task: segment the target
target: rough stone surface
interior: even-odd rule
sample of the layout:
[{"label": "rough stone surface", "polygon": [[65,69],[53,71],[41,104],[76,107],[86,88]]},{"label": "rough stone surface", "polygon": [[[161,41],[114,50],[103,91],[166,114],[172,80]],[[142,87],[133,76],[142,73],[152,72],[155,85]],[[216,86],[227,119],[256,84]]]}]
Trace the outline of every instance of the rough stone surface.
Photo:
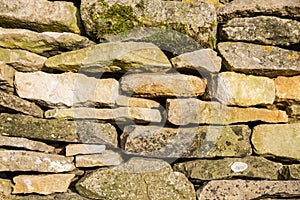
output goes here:
[{"label": "rough stone surface", "polygon": [[0,165],[0,171],[27,171],[50,172],[65,172],[74,170],[75,168],[72,157],[66,157],[59,155],[28,151],[16,150],[1,150],[0,153],[1,162]]},{"label": "rough stone surface", "polygon": [[13,191],[13,194],[17,194],[22,193],[24,194],[31,193],[45,194],[43,195],[51,194],[57,192],[66,192],[70,184],[72,179],[76,175],[72,174],[53,174],[49,175],[20,175],[13,178],[14,183],[15,183]]},{"label": "rough stone surface", "polygon": [[88,200],[90,199],[81,196],[76,193],[72,192],[68,192],[66,193],[60,193],[45,195],[47,196],[41,195],[32,195],[20,196],[14,195],[13,199],[16,200]]},{"label": "rough stone surface", "polygon": [[288,117],[286,112],[278,110],[271,110],[260,108],[249,108],[229,107],[221,104],[217,102],[207,102],[192,98],[187,99],[167,99],[167,118],[169,122],[176,125],[199,124],[229,124],[243,122],[261,121],[266,122],[273,123],[284,122],[288,122]]},{"label": "rough stone surface", "polygon": [[264,158],[251,156],[252,157],[236,158],[227,158],[215,160],[198,160],[180,163],[174,165],[174,170],[184,173],[187,177],[196,180],[206,180],[229,179],[233,177],[253,178],[275,180],[279,178],[279,174],[283,168],[283,165],[280,163],[276,163],[268,160]]},{"label": "rough stone surface", "polygon": [[299,117],[300,115],[300,105],[292,105],[290,106],[289,106],[287,111],[289,115],[291,115],[293,117]]},{"label": "rough stone surface", "polygon": [[39,151],[43,152],[50,153],[54,152],[55,147],[46,144],[42,142],[35,141],[24,138],[16,137],[11,137],[1,136],[0,134],[0,146],[16,147],[20,148],[24,148],[30,150]]},{"label": "rough stone surface", "polygon": [[78,16],[78,10],[72,2],[67,2],[57,1],[53,2],[45,0],[31,0],[33,1],[21,0],[14,1],[8,0],[3,0],[0,6],[0,22],[2,27],[13,28],[22,28],[34,30],[40,32],[46,31],[63,32],[71,32],[80,33],[79,23]]},{"label": "rough stone surface", "polygon": [[66,156],[71,156],[81,154],[88,154],[103,153],[101,152],[105,151],[106,147],[105,145],[87,144],[68,144],[65,149],[66,153]]},{"label": "rough stone surface", "polygon": [[34,116],[36,117],[43,118],[43,110],[35,104],[31,102],[24,100],[16,96],[8,94],[4,92],[0,91],[0,107],[3,107],[7,109],[15,111],[21,113]]},{"label": "rough stone surface", "polygon": [[83,196],[91,198],[118,200],[124,199],[125,200],[129,199],[136,200],[146,200],[155,199],[160,200],[164,199],[195,200],[196,198],[195,192],[192,185],[183,174],[173,171],[170,165],[164,161],[151,159],[139,158],[132,158],[127,162],[119,166],[111,168],[101,168],[82,178],[76,185],[77,191]]},{"label": "rough stone surface", "polygon": [[220,34],[222,40],[240,41],[244,41],[263,44],[272,45],[288,46],[294,44],[300,43],[299,31],[300,33],[300,22],[295,20],[285,19],[280,18],[271,16],[257,16],[259,17],[247,18],[235,18],[229,21],[224,25],[222,27]]},{"label": "rough stone surface", "polygon": [[281,76],[290,75],[295,75],[300,74],[300,53],[297,51],[288,50],[273,46],[267,46],[247,43],[237,42],[223,42],[218,44],[218,49],[220,53],[224,59],[224,65],[228,70],[251,74],[271,76],[271,77],[281,75]]},{"label": "rough stone surface", "polygon": [[120,154],[110,150],[106,150],[99,154],[87,155],[77,155],[75,158],[76,162],[75,163],[76,167],[94,167],[111,166],[120,165],[122,162],[122,158]]},{"label": "rough stone surface", "polygon": [[300,179],[300,164],[291,164],[293,165],[288,165],[289,173],[290,177],[288,178],[295,179]]},{"label": "rough stone surface", "polygon": [[81,15],[88,34],[99,39],[106,39],[106,37],[112,34],[116,34],[138,27],[144,26],[153,27],[166,27],[185,34],[193,38],[204,47],[214,47],[216,40],[216,15],[215,8],[210,4],[203,1],[191,2],[170,1],[150,0],[146,0],[142,1],[138,0],[121,0],[123,1],[111,0],[100,1],[94,0],[84,0],[81,4]]},{"label": "rough stone surface", "polygon": [[12,189],[11,190],[12,185],[11,181],[8,179],[0,179],[0,199],[6,200],[10,200]]},{"label": "rough stone surface", "polygon": [[30,52],[24,50],[12,49],[8,49],[0,48],[0,62],[2,62],[15,68],[16,70],[24,72],[40,71],[43,67],[46,60],[46,58]]},{"label": "rough stone surface", "polygon": [[267,0],[262,1],[260,0],[235,0],[230,3],[226,4],[218,10],[218,22],[225,22],[230,19],[238,17],[242,17],[262,15],[274,15],[280,17],[287,18],[300,19],[300,13],[299,11],[300,7],[300,2],[297,0],[285,0],[281,1]]},{"label": "rough stone surface", "polygon": [[236,126],[202,126],[190,128],[164,128],[157,126],[129,126],[125,127],[122,137],[122,148],[128,153],[146,156],[157,157],[162,157],[202,158],[223,157],[237,157],[249,155],[252,153],[250,142],[250,129],[244,125],[238,125]]},{"label": "rough stone surface", "polygon": [[231,72],[222,72],[216,76],[216,80],[213,87],[212,96],[217,99],[222,103],[226,105],[251,106],[263,104],[272,104],[275,99],[275,85],[273,80],[269,78],[265,77],[253,76],[251,75],[249,76],[242,74]]},{"label": "rough stone surface", "polygon": [[71,73],[55,74],[50,74],[42,72],[26,73],[17,72],[15,75],[15,84],[17,92],[20,97],[35,100],[50,107],[64,106],[85,105],[114,105],[116,97],[118,96],[119,84],[115,79],[97,79],[93,77],[88,77],[82,74]]},{"label": "rough stone surface", "polygon": [[276,90],[276,96],[279,100],[283,100],[300,101],[300,76],[288,77],[287,77],[280,76],[275,79],[274,79]]},{"label": "rough stone surface", "polygon": [[254,151],[258,154],[263,156],[278,157],[297,160],[300,161],[300,145],[299,147],[300,141],[300,123],[293,124],[287,124],[265,125],[261,125],[255,126],[253,132],[251,141],[254,147]]},{"label": "rough stone surface", "polygon": [[45,64],[48,68],[57,69],[56,70],[86,73],[120,72],[134,71],[137,72],[157,72],[171,70],[171,64],[166,56],[158,47],[151,43],[133,42],[111,42],[109,43],[103,43],[82,49],[64,53],[52,57],[47,60]]},{"label": "rough stone surface", "polygon": [[222,59],[218,57],[216,52],[211,49],[203,49],[195,51],[186,53],[185,53],[171,59],[173,66],[176,70],[188,71],[193,70],[191,71],[196,71],[200,73],[216,73],[220,72]]},{"label": "rough stone surface", "polygon": [[119,107],[121,108],[107,109],[84,108],[57,109],[45,111],[45,118],[49,118],[80,119],[98,119],[108,121],[117,121],[121,122],[126,121],[151,122],[161,122],[162,118],[160,111],[157,109],[142,108],[132,107]]},{"label": "rough stone surface", "polygon": [[251,199],[260,199],[260,197],[271,196],[288,197],[299,196],[300,194],[299,189],[300,185],[300,181],[281,181],[249,180],[214,180],[205,185],[205,186],[197,191],[197,196],[199,200],[214,199],[228,199],[232,200]]},{"label": "rough stone surface", "polygon": [[119,95],[116,100],[116,104],[119,106],[131,107],[148,108],[156,108],[160,107],[160,104],[157,102],[153,100],[146,99],[140,98],[130,97]]},{"label": "rough stone surface", "polygon": [[52,55],[58,54],[65,51],[75,50],[93,45],[94,43],[87,38],[73,33],[63,32],[65,33],[53,32],[46,32],[40,33],[24,29],[10,29],[0,28],[0,47],[14,49],[22,49],[48,57]]},{"label": "rough stone surface", "polygon": [[15,69],[10,66],[0,62],[0,90],[3,90],[9,93],[13,93],[14,91],[14,81]]},{"label": "rough stone surface", "polygon": [[6,114],[2,113],[0,116],[0,135],[22,137],[43,140],[55,141],[72,142],[93,143],[102,144],[106,144],[114,146],[118,145],[117,144],[117,133],[115,128],[111,124],[105,123],[107,124],[98,123],[91,121],[70,121],[53,119],[53,120],[38,119],[30,116],[18,115]]},{"label": "rough stone surface", "polygon": [[148,97],[160,97],[179,96],[183,96],[187,97],[192,96],[197,96],[202,94],[205,92],[206,84],[206,80],[200,78],[195,76],[179,74],[169,74],[155,73],[157,74],[149,73],[143,74],[132,74],[122,77],[121,82],[121,88],[123,91],[131,96]]}]

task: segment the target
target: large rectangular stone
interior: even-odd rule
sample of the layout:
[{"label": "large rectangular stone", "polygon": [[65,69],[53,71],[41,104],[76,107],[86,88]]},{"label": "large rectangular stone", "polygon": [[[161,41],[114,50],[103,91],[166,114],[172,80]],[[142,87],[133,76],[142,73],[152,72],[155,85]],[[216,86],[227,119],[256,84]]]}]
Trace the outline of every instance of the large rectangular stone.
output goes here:
[{"label": "large rectangular stone", "polygon": [[274,79],[276,90],[276,97],[277,97],[279,101],[300,101],[300,76],[286,77],[280,76]]}]

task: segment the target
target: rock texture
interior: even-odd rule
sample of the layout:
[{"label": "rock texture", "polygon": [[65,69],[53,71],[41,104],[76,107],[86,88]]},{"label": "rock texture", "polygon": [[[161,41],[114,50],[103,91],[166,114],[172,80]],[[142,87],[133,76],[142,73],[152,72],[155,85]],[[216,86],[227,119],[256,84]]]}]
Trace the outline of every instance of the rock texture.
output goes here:
[{"label": "rock texture", "polygon": [[264,77],[253,76],[249,76],[242,74],[231,72],[222,72],[216,76],[216,80],[213,87],[212,96],[217,99],[222,103],[227,105],[250,106],[264,104],[272,104],[275,99],[275,85],[272,79]]},{"label": "rock texture", "polygon": [[41,195],[34,195],[18,196],[14,195],[15,200],[58,200],[62,199],[69,200],[90,200],[87,198],[85,198],[77,194],[78,193],[70,192],[69,191],[65,193],[57,193],[46,195],[47,196]]},{"label": "rock texture", "polygon": [[14,81],[15,69],[10,66],[0,62],[0,90],[1,90],[5,91],[9,93],[13,93],[14,91]]},{"label": "rock texture", "polygon": [[67,32],[71,32],[80,33],[78,14],[77,8],[70,2],[57,1],[53,2],[45,0],[32,0],[34,1],[20,0],[15,1],[7,0],[3,0],[0,7],[0,21],[2,27],[13,28],[22,28],[34,30],[39,32],[48,31]]},{"label": "rock texture", "polygon": [[206,85],[206,80],[195,76],[179,74],[165,74],[159,73],[155,74],[151,73],[147,73],[145,74],[133,74],[127,75],[122,77],[121,82],[121,89],[127,94],[140,97],[164,97],[175,96],[179,97],[183,96],[185,97],[202,95],[205,91]]},{"label": "rock texture", "polygon": [[158,126],[127,126],[124,130],[122,137],[122,148],[128,153],[146,156],[159,157],[203,158],[222,157],[237,157],[249,155],[252,153],[250,142],[250,129],[246,126],[238,126],[202,126],[190,128],[165,128]]},{"label": "rock texture", "polygon": [[288,165],[289,173],[291,179],[298,179],[299,181],[300,177],[300,165],[298,164],[291,164],[293,165]]},{"label": "rock texture", "polygon": [[292,105],[290,106],[289,106],[287,111],[289,115],[293,116],[291,117],[296,117],[300,116],[300,105]]},{"label": "rock texture", "polygon": [[279,100],[283,100],[300,101],[300,76],[288,77],[287,77],[280,76],[275,79],[274,79],[276,90],[276,96],[278,99]]},{"label": "rock texture", "polygon": [[8,179],[2,179],[1,177],[0,182],[0,198],[5,199],[6,199],[10,200],[11,194],[12,188],[11,190],[12,185],[11,181]]},{"label": "rock texture", "polygon": [[262,44],[272,45],[287,46],[299,43],[300,41],[299,33],[300,31],[300,22],[295,20],[285,19],[280,18],[271,16],[256,16],[258,17],[246,18],[235,18],[229,21],[224,25],[223,25],[220,33],[222,40],[239,41],[244,41]]},{"label": "rock texture", "polygon": [[13,178],[14,183],[15,183],[13,191],[13,194],[24,193],[22,194],[33,193],[37,193],[46,195],[49,194],[57,192],[66,192],[70,184],[72,179],[76,175],[72,174],[52,174],[50,175],[20,175]]},{"label": "rock texture", "polygon": [[167,99],[167,118],[169,122],[176,125],[199,124],[229,124],[243,122],[260,121],[272,123],[281,122],[287,122],[288,118],[286,112],[278,110],[271,110],[260,108],[250,108],[228,107],[216,102],[208,102],[199,100],[197,99],[192,98],[188,99]]},{"label": "rock texture", "polygon": [[300,148],[299,144],[300,136],[299,138],[300,132],[300,126],[299,122],[294,124],[287,124],[265,125],[259,125],[254,127],[252,138],[251,140],[254,147],[255,152],[260,155],[265,156],[288,158],[296,160],[300,160],[300,156],[299,154]]},{"label": "rock texture", "polygon": [[297,51],[288,50],[273,46],[267,46],[247,43],[237,42],[223,42],[218,44],[218,49],[220,53],[224,59],[224,65],[228,70],[240,72],[248,74],[264,75],[273,77],[274,76],[296,75],[300,73],[299,62],[300,64],[300,53]]},{"label": "rock texture", "polygon": [[165,54],[156,46],[150,43],[128,42],[112,42],[108,43],[103,43],[86,48],[61,54],[48,59],[45,64],[49,68],[64,71],[87,73],[119,72],[135,71],[136,72],[148,72],[146,71],[155,72],[166,71],[171,69],[171,65]]},{"label": "rock texture", "polygon": [[171,1],[149,0],[139,1],[141,0],[126,0],[118,1],[114,0],[96,1],[97,0],[89,1],[85,0],[82,1],[80,10],[84,24],[89,35],[96,37],[99,39],[104,38],[112,34],[117,34],[133,28],[145,25],[150,26],[163,27],[184,33],[192,37],[204,47],[214,47],[216,40],[216,13],[214,7],[210,4],[202,1],[190,2]]},{"label": "rock texture", "polygon": [[42,72],[29,73],[25,73],[17,72],[15,76],[15,83],[17,92],[20,97],[35,100],[41,103],[51,107],[62,106],[68,106],[68,107],[80,104],[81,105],[113,105],[118,94],[119,84],[115,79],[97,79],[92,77],[88,77],[82,74],[69,73],[57,74],[50,74]]},{"label": "rock texture", "polygon": [[183,200],[196,199],[195,193],[192,185],[183,174],[177,172],[173,172],[169,164],[161,160],[148,159],[142,158],[131,158],[128,162],[113,168],[100,168],[82,179],[76,184],[76,189],[81,195],[86,197],[100,199],[100,198],[121,200],[122,199],[143,199],[147,200],[154,199],[174,199]]},{"label": "rock texture", "polygon": [[87,144],[71,144],[67,145],[65,150],[66,152],[66,156],[71,156],[81,154],[90,154],[103,153],[101,152],[105,151],[106,147],[105,145]]},{"label": "rock texture", "polygon": [[157,102],[152,100],[140,98],[130,97],[119,95],[116,100],[116,104],[119,106],[131,107],[146,108],[156,108],[160,107],[160,104]]},{"label": "rock texture", "polygon": [[81,155],[77,155],[75,158],[76,162],[75,163],[76,167],[94,167],[113,166],[120,165],[122,162],[123,161],[121,156],[120,154],[110,150],[106,150],[99,154]]}]

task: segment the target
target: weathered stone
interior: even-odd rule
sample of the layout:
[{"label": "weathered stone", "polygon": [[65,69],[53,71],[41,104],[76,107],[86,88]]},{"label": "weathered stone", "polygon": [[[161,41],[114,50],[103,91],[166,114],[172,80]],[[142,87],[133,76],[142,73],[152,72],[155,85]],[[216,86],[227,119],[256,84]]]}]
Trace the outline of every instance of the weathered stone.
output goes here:
[{"label": "weathered stone", "polygon": [[1,150],[0,153],[1,162],[0,165],[0,171],[27,171],[50,172],[64,172],[71,171],[76,168],[73,163],[73,157],[66,157],[59,155],[28,151],[16,150]]},{"label": "weathered stone", "polygon": [[119,122],[127,121],[150,122],[161,122],[162,118],[160,111],[157,109],[142,108],[132,107],[121,107],[112,109],[108,108],[106,109],[84,108],[77,108],[63,109],[59,109],[49,110],[45,112],[45,118],[56,118],[61,119],[59,118],[70,119],[98,119],[108,121],[121,121]]},{"label": "weathered stone", "polygon": [[191,2],[170,1],[150,0],[124,0],[120,1],[114,0],[106,0],[102,1],[92,0],[83,0],[81,3],[81,15],[88,34],[99,39],[105,39],[112,34],[117,34],[134,28],[143,26],[154,27],[165,27],[186,34],[194,39],[204,47],[214,47],[216,42],[216,15],[215,8],[210,4],[203,1]]},{"label": "weathered stone", "polygon": [[278,179],[280,173],[283,168],[283,164],[273,162],[261,157],[257,157],[251,156],[252,157],[236,158],[227,158],[216,160],[198,160],[180,163],[174,165],[174,170],[184,173],[187,177],[193,180],[210,180],[225,179],[229,179],[233,177],[250,178],[254,178],[274,180]]},{"label": "weathered stone", "polygon": [[247,18],[235,18],[229,21],[224,25],[222,26],[220,34],[222,40],[239,41],[245,41],[250,42],[270,45],[274,45],[287,46],[299,43],[300,41],[299,32],[300,34],[300,22],[294,20],[284,19],[276,17],[270,16],[257,16],[259,17]]},{"label": "weathered stone", "polygon": [[66,156],[71,156],[81,154],[88,154],[103,153],[101,152],[105,151],[106,147],[105,145],[87,144],[68,144],[65,149],[66,153]]},{"label": "weathered stone", "polygon": [[250,142],[250,138],[251,130],[246,126],[238,125],[236,126],[203,126],[188,128],[165,128],[157,126],[129,126],[125,127],[122,137],[122,148],[128,153],[145,156],[158,157],[172,157],[176,158],[180,157],[187,158],[202,158],[223,157],[237,157],[249,155],[252,153]]},{"label": "weathered stone", "polygon": [[17,194],[24,193],[22,194],[32,193],[45,194],[43,195],[51,194],[57,192],[66,192],[70,184],[72,179],[76,175],[72,174],[53,174],[49,175],[20,175],[13,178],[13,180],[15,184],[13,190],[13,194]]},{"label": "weathered stone", "polygon": [[295,179],[300,179],[300,164],[291,164],[293,165],[288,165],[289,173],[290,177],[288,178]]},{"label": "weathered stone", "polygon": [[80,33],[80,29],[78,25],[80,22],[78,18],[78,9],[70,2],[57,1],[53,2],[45,0],[34,0],[30,1],[24,0],[13,1],[9,0],[2,0],[0,7],[0,22],[2,27],[13,28],[22,28],[34,30],[40,32],[46,31],[63,32],[71,32]]},{"label": "weathered stone", "polygon": [[266,122],[272,123],[281,122],[288,122],[288,117],[286,112],[278,110],[271,110],[260,108],[251,108],[229,107],[221,104],[217,102],[207,102],[192,98],[188,99],[167,99],[167,118],[171,123],[176,125],[197,124],[227,124],[243,122],[261,121]]},{"label": "weathered stone", "polygon": [[191,199],[195,200],[196,198],[193,186],[184,175],[178,172],[174,172],[169,164],[164,161],[160,160],[140,158],[132,158],[127,162],[119,166],[111,168],[101,168],[82,178],[76,185],[77,191],[83,196],[91,198],[101,199],[121,200],[121,199],[143,200],[158,199],[156,200],[169,199],[187,200]]},{"label": "weathered stone", "polygon": [[16,96],[8,94],[4,92],[0,91],[0,107],[2,107],[21,113],[31,115],[36,117],[43,118],[43,110],[35,104],[31,102],[24,100]]},{"label": "weathered stone", "polygon": [[300,116],[300,105],[292,105],[290,106],[289,106],[287,110],[288,114],[292,116],[292,117],[296,116]]},{"label": "weathered stone", "polygon": [[171,64],[166,56],[158,47],[151,43],[131,42],[111,42],[109,43],[103,43],[82,49],[64,53],[52,57],[47,60],[45,64],[49,68],[64,71],[87,73],[119,72],[135,71],[136,72],[157,72],[171,70]]},{"label": "weathered stone", "polygon": [[120,95],[121,96],[118,96],[116,100],[116,104],[119,106],[133,107],[146,108],[156,108],[160,107],[160,104],[157,102],[153,100],[146,99],[140,98],[129,97]]},{"label": "weathered stone", "polygon": [[132,74],[122,77],[121,82],[121,89],[126,93],[130,95],[142,97],[158,97],[179,96],[197,96],[202,94],[205,92],[206,84],[206,80],[195,76],[179,74],[174,74],[152,73],[146,73],[144,74]]},{"label": "weathered stone", "polygon": [[276,90],[276,97],[280,100],[285,100],[300,101],[300,76],[288,77],[287,77],[280,76],[275,79],[274,79]]},{"label": "weathered stone", "polygon": [[202,50],[192,51],[194,52],[185,53],[171,59],[173,66],[176,70],[182,70],[189,71],[191,70],[196,71],[200,73],[215,73],[220,72],[222,59],[218,57],[216,52],[211,49],[200,49]]},{"label": "weathered stone", "polygon": [[254,16],[261,15],[272,15],[284,18],[300,19],[300,2],[297,0],[284,0],[280,1],[268,0],[260,1],[262,0],[235,0],[230,3],[226,4],[218,10],[218,21],[223,23],[233,18],[240,17]]},{"label": "weathered stone", "polygon": [[24,50],[12,49],[8,49],[0,48],[0,62],[2,62],[15,68],[16,70],[24,72],[40,71],[43,67],[46,60],[46,58],[30,52]]},{"label": "weathered stone", "polygon": [[64,106],[85,105],[110,105],[108,106],[114,105],[116,97],[118,96],[119,84],[115,79],[97,79],[93,77],[88,77],[82,74],[71,73],[55,74],[50,74],[42,72],[29,73],[25,73],[17,72],[15,75],[15,84],[17,92],[20,97],[35,100],[50,107]]},{"label": "weathered stone", "polygon": [[197,191],[197,196],[199,200],[214,199],[228,199],[232,200],[251,199],[261,199],[261,197],[272,196],[283,197],[287,197],[300,196],[299,188],[300,186],[300,181],[276,181],[254,180],[215,180],[209,182],[204,186]]},{"label": "weathered stone", "polygon": [[0,135],[22,137],[43,140],[56,141],[89,143],[106,144],[114,146],[117,146],[117,133],[115,128],[111,124],[105,123],[107,124],[98,123],[91,121],[75,121],[58,120],[54,119],[54,120],[37,119],[30,116],[19,115],[5,114],[3,112],[0,116]]},{"label": "weathered stone", "polygon": [[46,144],[42,142],[35,141],[24,138],[16,137],[11,137],[1,136],[0,134],[0,146],[16,147],[20,148],[24,148],[30,150],[45,152],[50,153],[54,152],[55,147]]},{"label": "weathered stone", "polygon": [[122,162],[122,158],[120,154],[110,150],[105,150],[99,154],[87,155],[79,155],[75,156],[76,163],[75,161],[76,168],[77,167],[88,167],[111,166],[120,165]]},{"label": "weathered stone", "polygon": [[0,199],[7,200],[11,200],[12,184],[10,180],[8,179],[0,179]]},{"label": "weathered stone", "polygon": [[87,38],[73,33],[69,33],[65,32],[64,33],[54,32],[46,32],[40,33],[24,29],[10,29],[0,28],[0,47],[14,49],[22,49],[48,57],[52,55],[58,54],[65,51],[75,50],[93,45],[94,43]]},{"label": "weathered stone", "polygon": [[300,74],[300,53],[297,51],[288,50],[273,46],[266,46],[254,44],[238,42],[224,42],[218,44],[218,49],[220,53],[224,59],[224,65],[228,70],[240,72],[250,74],[271,76],[286,75],[293,75]]},{"label": "weathered stone", "polygon": [[263,156],[278,157],[292,159],[300,161],[300,153],[299,155],[300,149],[300,123],[293,124],[287,124],[265,125],[261,125],[255,126],[253,132],[251,141],[254,147],[254,151],[258,154]]},{"label": "weathered stone", "polygon": [[13,93],[14,91],[14,81],[15,69],[10,66],[0,62],[0,90],[3,90],[9,93]]},{"label": "weathered stone", "polygon": [[68,192],[66,193],[61,193],[51,194],[44,196],[46,195],[34,195],[18,196],[14,195],[13,200],[91,200],[87,198],[81,196],[76,193],[72,192]]},{"label": "weathered stone", "polygon": [[273,80],[267,77],[253,76],[251,75],[249,76],[242,74],[231,72],[222,72],[216,76],[216,80],[214,81],[214,85],[212,93],[212,97],[216,98],[222,103],[227,105],[250,106],[264,104],[272,104],[275,99],[275,85]]}]

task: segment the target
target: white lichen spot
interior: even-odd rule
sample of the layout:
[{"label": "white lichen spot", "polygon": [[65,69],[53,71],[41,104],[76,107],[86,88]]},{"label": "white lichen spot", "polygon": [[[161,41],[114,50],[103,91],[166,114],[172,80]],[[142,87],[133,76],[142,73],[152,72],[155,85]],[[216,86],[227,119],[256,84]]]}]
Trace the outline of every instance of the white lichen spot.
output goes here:
[{"label": "white lichen spot", "polygon": [[12,121],[12,118],[8,117],[7,119],[8,121]]},{"label": "white lichen spot", "polygon": [[30,191],[34,190],[34,187],[32,185],[32,181],[29,179],[25,179],[24,182],[27,187],[28,191]]},{"label": "white lichen spot", "polygon": [[63,33],[55,32],[43,32],[42,34],[46,35],[55,39],[59,38],[62,34]]},{"label": "white lichen spot", "polygon": [[37,158],[34,163],[37,165],[40,165],[42,162],[43,161],[39,158]]},{"label": "white lichen spot", "polygon": [[51,134],[52,139],[53,138],[56,138],[54,134]]},{"label": "white lichen spot", "polygon": [[246,163],[242,162],[233,162],[235,163],[231,163],[229,166],[231,167],[231,169],[234,173],[241,172],[245,171],[248,167],[248,165]]},{"label": "white lichen spot", "polygon": [[50,164],[48,168],[48,170],[53,170],[57,172],[61,172],[70,171],[73,169],[73,165],[71,164],[64,164],[58,161],[52,161],[54,162],[50,162]]}]

